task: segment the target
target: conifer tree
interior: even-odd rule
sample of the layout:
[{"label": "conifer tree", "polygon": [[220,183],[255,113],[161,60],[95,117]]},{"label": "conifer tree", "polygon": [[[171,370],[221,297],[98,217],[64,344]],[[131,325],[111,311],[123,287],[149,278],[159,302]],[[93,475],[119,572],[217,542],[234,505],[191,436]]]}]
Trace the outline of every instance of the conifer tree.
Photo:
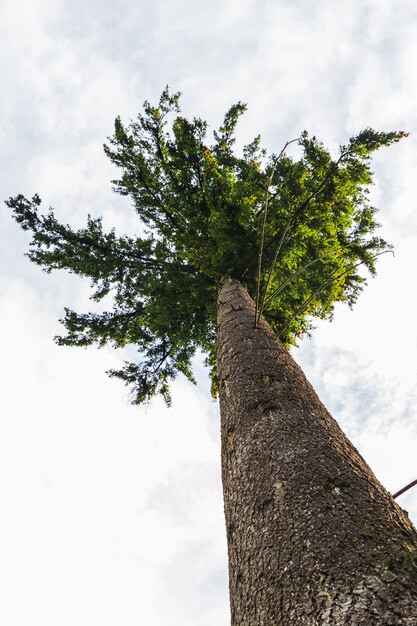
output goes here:
[{"label": "conifer tree", "polygon": [[[88,216],[85,227],[77,230],[57,220],[52,209],[42,214],[40,196],[10,198],[7,203],[19,225],[33,234],[28,257],[46,271],[64,269],[91,279],[93,300],[108,304],[104,313],[76,312],[68,308],[62,321],[67,333],[55,339],[62,346],[112,345],[118,349],[130,344],[137,348],[137,360],[109,372],[130,386],[133,403],[144,403],[159,393],[170,404],[169,382],[182,372],[193,383],[192,359],[198,349],[204,352],[211,371],[213,396],[220,394],[222,429],[222,468],[229,553],[230,595],[233,626],[377,624],[417,625],[417,538],[414,528],[325,410],[287,351],[301,336],[312,332],[315,318],[331,318],[336,301],[353,306],[365,284],[365,272],[375,275],[377,258],[391,248],[377,233],[376,209],[369,203],[368,192],[372,179],[370,161],[373,151],[401,140],[404,132],[377,132],[368,128],[351,138],[334,156],[314,137],[305,132],[269,156],[257,137],[237,154],[234,148],[236,126],[246,107],[240,102],[229,109],[220,128],[210,136],[206,122],[199,118],[187,119],[180,114],[179,96],[165,89],[156,107],[145,101],[142,113],[127,126],[117,117],[114,134],[103,149],[121,173],[113,183],[116,193],[129,196],[138,215],[138,237],[105,232],[101,220]],[[291,156],[291,143],[298,145],[299,158]]]}]

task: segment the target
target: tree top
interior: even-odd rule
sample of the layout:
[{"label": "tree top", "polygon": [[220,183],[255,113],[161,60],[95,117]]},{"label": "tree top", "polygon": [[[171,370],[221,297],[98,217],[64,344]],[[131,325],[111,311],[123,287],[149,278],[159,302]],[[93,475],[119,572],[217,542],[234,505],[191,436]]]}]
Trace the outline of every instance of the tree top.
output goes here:
[{"label": "tree top", "polygon": [[[352,307],[365,283],[362,268],[374,275],[376,258],[391,248],[377,234],[376,208],[369,204],[368,193],[372,178],[369,159],[376,149],[399,141],[406,132],[377,132],[368,128],[351,138],[334,156],[305,131],[297,138],[288,142],[279,152],[267,155],[258,136],[238,154],[234,148],[236,127],[247,106],[239,102],[229,109],[220,128],[209,137],[207,122],[197,117],[188,120],[180,114],[180,93],[171,94],[166,87],[156,107],[146,102],[137,118],[126,125],[116,117],[114,134],[103,149],[120,171],[120,177],[113,182],[115,193],[129,196],[138,215],[138,236],[117,236],[115,230],[104,232],[101,219],[87,218],[86,226],[78,231],[57,220],[52,209],[46,215],[40,212],[41,199],[35,194],[31,200],[19,195],[6,201],[19,225],[33,234],[28,257],[47,272],[61,268],[91,279],[93,300],[108,302],[108,310],[103,313],[79,313],[67,308],[62,322],[68,334],[55,338],[59,345],[79,346],[111,344],[119,348],[132,344],[138,351],[137,362],[129,362],[121,369],[108,372],[131,385],[133,402],[140,403],[160,392],[169,404],[169,383],[180,371],[193,381],[191,361],[197,349],[202,349],[212,370],[213,389],[216,393],[215,358],[216,300],[219,286],[225,278],[239,279],[256,301],[257,315],[263,314],[287,347],[312,330],[314,318],[331,318],[335,302],[342,301]],[[291,144],[299,144],[301,157],[291,156]]]}]

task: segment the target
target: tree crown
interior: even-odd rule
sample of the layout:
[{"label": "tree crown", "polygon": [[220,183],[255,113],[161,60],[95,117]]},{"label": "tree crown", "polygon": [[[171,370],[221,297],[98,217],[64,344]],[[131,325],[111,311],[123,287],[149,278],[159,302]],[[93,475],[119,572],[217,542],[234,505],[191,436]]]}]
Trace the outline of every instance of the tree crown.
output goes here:
[{"label": "tree crown", "polygon": [[[145,102],[142,113],[126,127],[117,117],[114,134],[103,149],[120,171],[120,179],[113,181],[115,193],[130,196],[144,231],[140,237],[117,236],[114,230],[104,232],[101,220],[88,216],[85,228],[76,230],[57,220],[52,209],[45,215],[38,210],[42,200],[35,194],[31,200],[19,195],[6,201],[19,225],[33,234],[28,257],[48,272],[61,268],[92,279],[93,301],[108,300],[111,307],[104,313],[78,313],[66,307],[63,323],[68,334],[55,338],[59,345],[79,346],[112,344],[115,348],[133,344],[138,350],[138,361],[108,372],[132,386],[134,402],[139,403],[160,392],[169,403],[169,381],[181,372],[193,381],[190,361],[198,348],[206,352],[215,391],[215,351],[216,297],[220,283],[228,277],[240,280],[256,301],[258,318],[262,313],[287,347],[313,328],[313,319],[331,317],[335,302],[343,301],[352,307],[365,283],[360,267],[374,274],[376,258],[390,248],[377,234],[376,209],[368,202],[368,189],[372,181],[370,157],[375,150],[400,140],[406,132],[378,132],[367,128],[341,146],[335,159],[316,138],[305,133],[286,144],[280,153],[267,155],[257,136],[238,156],[234,149],[236,125],[246,106],[239,102],[231,107],[209,143],[207,123],[200,118],[186,119],[180,115],[179,94],[171,94],[166,87],[157,107]],[[301,157],[296,159],[288,154],[288,145],[295,142],[301,147]],[[169,114],[175,115],[168,129]]]}]

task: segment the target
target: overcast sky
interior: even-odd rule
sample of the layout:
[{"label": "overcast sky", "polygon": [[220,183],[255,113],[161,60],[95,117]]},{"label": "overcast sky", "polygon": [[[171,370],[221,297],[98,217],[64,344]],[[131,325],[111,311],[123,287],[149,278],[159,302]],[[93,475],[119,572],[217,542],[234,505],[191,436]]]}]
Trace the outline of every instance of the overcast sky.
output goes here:
[{"label": "overcast sky", "polygon": [[[239,131],[242,143],[261,133],[265,147],[276,152],[305,128],[333,149],[366,126],[382,130],[408,130],[412,136],[377,155],[372,200],[380,209],[383,236],[395,245],[395,257],[381,257],[377,279],[372,280],[353,311],[338,306],[333,323],[321,323],[312,340],[305,340],[293,353],[323,400],[386,487],[393,492],[417,477],[416,302],[417,219],[415,188],[417,165],[417,5],[414,0],[210,0],[136,0],[2,0],[0,17],[1,65],[1,198],[37,192],[62,220],[81,226],[88,211],[121,233],[138,228],[128,201],[111,193],[112,168],[101,147],[113,130],[114,117],[134,118],[145,99],[156,102],[165,85],[183,92],[183,113],[204,117],[215,128],[230,105],[240,99],[250,106]],[[88,311],[88,284],[72,276],[42,273],[23,256],[29,242],[3,207],[0,213],[0,330],[1,334],[0,455],[0,622],[5,625],[80,626],[225,626],[229,625],[226,548],[220,478],[218,406],[210,400],[206,371],[197,363],[199,385],[195,388],[180,378],[174,386],[172,408],[168,410],[158,399],[146,408],[132,408],[121,382],[108,379],[104,371],[119,364],[124,356],[111,350],[57,348],[52,339],[59,331],[64,306]],[[417,488],[397,500],[417,524]]]}]

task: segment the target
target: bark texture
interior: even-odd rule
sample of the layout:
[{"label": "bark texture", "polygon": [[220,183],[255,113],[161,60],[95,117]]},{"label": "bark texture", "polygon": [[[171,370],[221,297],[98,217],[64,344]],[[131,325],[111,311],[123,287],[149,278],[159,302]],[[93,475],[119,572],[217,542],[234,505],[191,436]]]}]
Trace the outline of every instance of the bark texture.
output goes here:
[{"label": "bark texture", "polygon": [[407,515],[377,480],[368,466],[325,408],[300,369],[264,320],[254,329],[254,302],[237,281],[227,280],[220,290],[218,305],[218,362],[222,439],[222,471],[229,556],[229,578],[232,626],[417,626],[417,534]]}]

